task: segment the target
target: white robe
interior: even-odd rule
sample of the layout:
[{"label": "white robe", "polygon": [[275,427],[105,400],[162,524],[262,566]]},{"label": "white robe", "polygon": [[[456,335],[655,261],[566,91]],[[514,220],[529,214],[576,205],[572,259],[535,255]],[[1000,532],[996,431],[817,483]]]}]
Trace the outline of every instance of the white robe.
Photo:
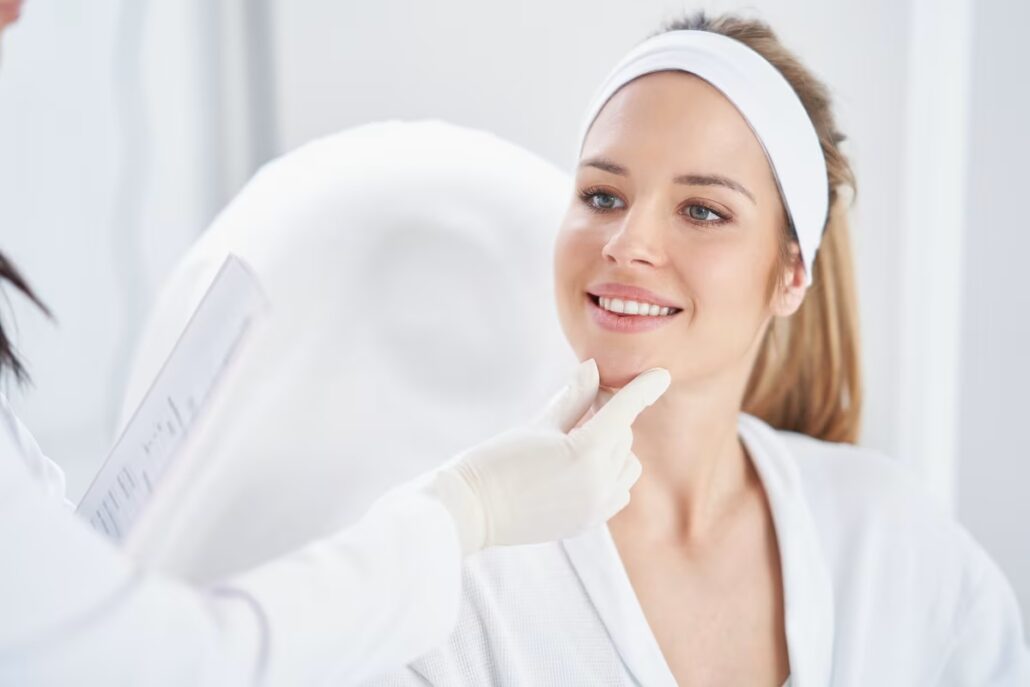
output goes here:
[{"label": "white robe", "polygon": [[[778,540],[783,576],[786,636],[792,687],[844,686],[1030,685],[1030,660],[1013,591],[996,566],[961,527],[936,507],[899,465],[871,451],[774,430],[753,417],[741,415],[739,431],[768,496]],[[648,624],[606,527],[560,543],[485,552],[465,564],[463,609],[456,630],[447,643],[394,674],[368,683],[379,687],[428,684],[448,687],[498,685],[675,685],[674,679]]]}]

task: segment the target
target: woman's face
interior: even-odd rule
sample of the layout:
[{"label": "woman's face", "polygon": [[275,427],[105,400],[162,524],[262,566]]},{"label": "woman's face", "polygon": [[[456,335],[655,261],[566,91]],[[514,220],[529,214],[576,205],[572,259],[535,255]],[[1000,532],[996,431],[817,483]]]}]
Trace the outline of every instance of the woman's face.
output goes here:
[{"label": "woman's face", "polygon": [[[777,187],[760,143],[736,108],[709,83],[683,72],[660,72],[627,83],[604,107],[586,138],[576,176],[575,193],[558,235],[555,260],[558,309],[564,331],[579,359],[596,358],[604,386],[620,387],[644,370],[657,366],[669,369],[676,384],[705,380],[734,367],[747,366],[769,319],[785,306],[769,293],[770,274],[777,264],[784,213]],[[797,286],[797,274],[782,277]]]}]

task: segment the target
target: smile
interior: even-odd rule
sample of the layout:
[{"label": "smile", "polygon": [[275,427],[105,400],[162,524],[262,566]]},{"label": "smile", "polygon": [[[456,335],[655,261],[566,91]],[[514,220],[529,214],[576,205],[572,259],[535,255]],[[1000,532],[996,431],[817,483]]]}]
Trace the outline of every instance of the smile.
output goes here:
[{"label": "smile", "polygon": [[622,333],[634,333],[651,331],[663,326],[673,320],[682,310],[678,308],[641,301],[599,296],[587,293],[588,306],[595,323],[605,330]]},{"label": "smile", "polygon": [[675,308],[644,302],[605,297],[593,297],[598,305],[605,310],[614,313],[635,316],[665,317],[676,314],[679,310]]}]

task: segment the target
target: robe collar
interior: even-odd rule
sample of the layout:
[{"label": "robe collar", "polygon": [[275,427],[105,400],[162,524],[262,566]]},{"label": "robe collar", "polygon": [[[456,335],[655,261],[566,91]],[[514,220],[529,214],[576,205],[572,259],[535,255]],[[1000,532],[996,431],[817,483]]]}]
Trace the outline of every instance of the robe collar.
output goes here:
[{"label": "robe collar", "polygon": [[[783,583],[785,632],[790,666],[790,687],[824,687],[831,682],[834,639],[834,613],[832,580],[808,503],[797,463],[780,435],[761,420],[742,413],[738,423],[738,431],[763,485],[770,507],[779,549]],[[598,613],[627,669],[638,683],[647,687],[676,684],[640,606],[607,525],[562,542],[564,550]]]}]

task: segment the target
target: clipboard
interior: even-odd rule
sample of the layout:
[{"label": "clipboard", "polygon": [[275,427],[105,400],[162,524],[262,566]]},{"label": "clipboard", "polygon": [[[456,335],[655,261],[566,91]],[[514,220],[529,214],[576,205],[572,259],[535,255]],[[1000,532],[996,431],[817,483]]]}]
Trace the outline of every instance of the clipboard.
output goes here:
[{"label": "clipboard", "polygon": [[169,469],[181,456],[188,437],[201,417],[255,325],[268,311],[268,300],[253,270],[237,256],[230,254],[226,258],[143,398],[124,428],[76,509],[96,530],[120,545],[124,545]]}]

